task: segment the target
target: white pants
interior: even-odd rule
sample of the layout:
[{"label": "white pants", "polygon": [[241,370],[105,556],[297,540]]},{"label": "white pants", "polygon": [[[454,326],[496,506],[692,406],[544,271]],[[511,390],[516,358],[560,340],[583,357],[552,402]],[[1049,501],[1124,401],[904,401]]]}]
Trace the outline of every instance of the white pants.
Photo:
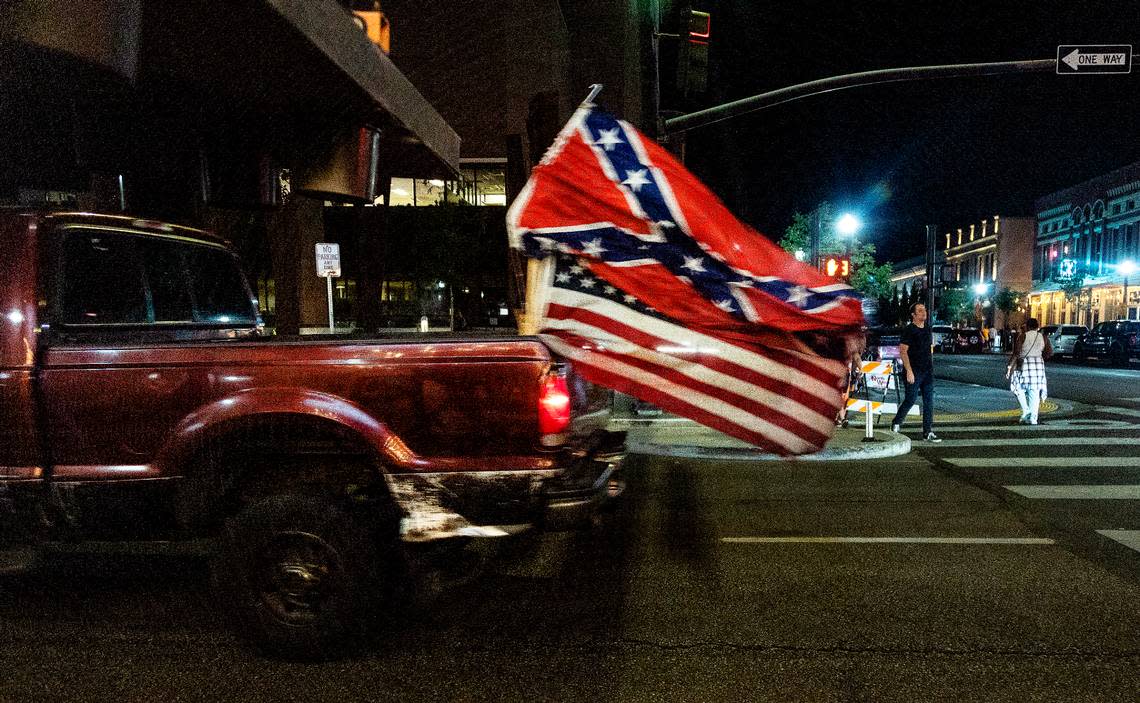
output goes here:
[{"label": "white pants", "polygon": [[1032,386],[1028,391],[1020,388],[1014,392],[1020,406],[1023,419],[1028,419],[1031,424],[1037,424],[1041,397],[1041,390]]}]

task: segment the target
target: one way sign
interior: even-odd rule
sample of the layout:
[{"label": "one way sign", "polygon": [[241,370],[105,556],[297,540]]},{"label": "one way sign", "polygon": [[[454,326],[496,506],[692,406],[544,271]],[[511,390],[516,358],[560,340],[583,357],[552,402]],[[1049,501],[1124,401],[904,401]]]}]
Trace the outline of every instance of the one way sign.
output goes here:
[{"label": "one way sign", "polygon": [[1056,70],[1058,74],[1131,73],[1131,63],[1132,45],[1060,45],[1058,48]]}]

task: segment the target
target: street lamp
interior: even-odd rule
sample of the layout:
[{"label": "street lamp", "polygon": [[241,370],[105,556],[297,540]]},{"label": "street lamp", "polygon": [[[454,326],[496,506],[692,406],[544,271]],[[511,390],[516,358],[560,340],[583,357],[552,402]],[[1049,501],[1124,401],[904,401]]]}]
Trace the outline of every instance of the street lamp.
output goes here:
[{"label": "street lamp", "polygon": [[989,284],[981,282],[974,285],[973,289],[976,295],[980,297],[985,295],[989,288]]},{"label": "street lamp", "polygon": [[1122,297],[1124,309],[1124,317],[1129,318],[1128,291],[1128,279],[1130,275],[1136,272],[1137,268],[1135,263],[1130,259],[1126,259],[1117,265],[1117,272],[1123,275],[1123,295]]},{"label": "street lamp", "polygon": [[837,233],[845,239],[845,256],[850,262],[851,252],[851,241],[857,233],[862,227],[862,222],[857,216],[851,213],[844,213],[835,223],[835,228]]},{"label": "street lamp", "polygon": [[838,234],[844,237],[850,237],[856,234],[862,228],[862,223],[858,217],[851,213],[846,213],[837,220],[835,224],[836,230]]}]

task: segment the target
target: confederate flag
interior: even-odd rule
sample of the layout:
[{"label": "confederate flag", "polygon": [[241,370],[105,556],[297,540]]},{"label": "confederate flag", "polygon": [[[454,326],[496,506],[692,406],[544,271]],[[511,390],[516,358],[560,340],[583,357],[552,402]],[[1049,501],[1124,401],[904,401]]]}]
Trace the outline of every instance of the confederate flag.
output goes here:
[{"label": "confederate flag", "polygon": [[846,343],[863,324],[860,300],[849,287],[799,262],[764,237],[735,219],[718,199],[664,149],[627,124],[584,103],[565,126],[507,215],[512,245],[535,259],[554,255],[554,265],[546,267],[545,313],[540,336],[558,353],[571,360],[584,377],[779,454],[788,455],[817,452],[830,437],[847,378]]}]

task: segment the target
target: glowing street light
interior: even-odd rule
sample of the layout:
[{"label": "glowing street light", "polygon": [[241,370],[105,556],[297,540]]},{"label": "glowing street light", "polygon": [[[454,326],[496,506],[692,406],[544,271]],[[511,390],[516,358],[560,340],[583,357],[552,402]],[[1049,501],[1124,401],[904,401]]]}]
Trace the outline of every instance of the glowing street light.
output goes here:
[{"label": "glowing street light", "polygon": [[974,291],[977,296],[984,296],[988,292],[989,288],[989,284],[981,282],[974,285],[973,288]]},{"label": "glowing street light", "polygon": [[846,213],[837,220],[835,224],[836,230],[841,236],[848,237],[855,235],[862,227],[862,223],[858,217],[851,213]]}]

